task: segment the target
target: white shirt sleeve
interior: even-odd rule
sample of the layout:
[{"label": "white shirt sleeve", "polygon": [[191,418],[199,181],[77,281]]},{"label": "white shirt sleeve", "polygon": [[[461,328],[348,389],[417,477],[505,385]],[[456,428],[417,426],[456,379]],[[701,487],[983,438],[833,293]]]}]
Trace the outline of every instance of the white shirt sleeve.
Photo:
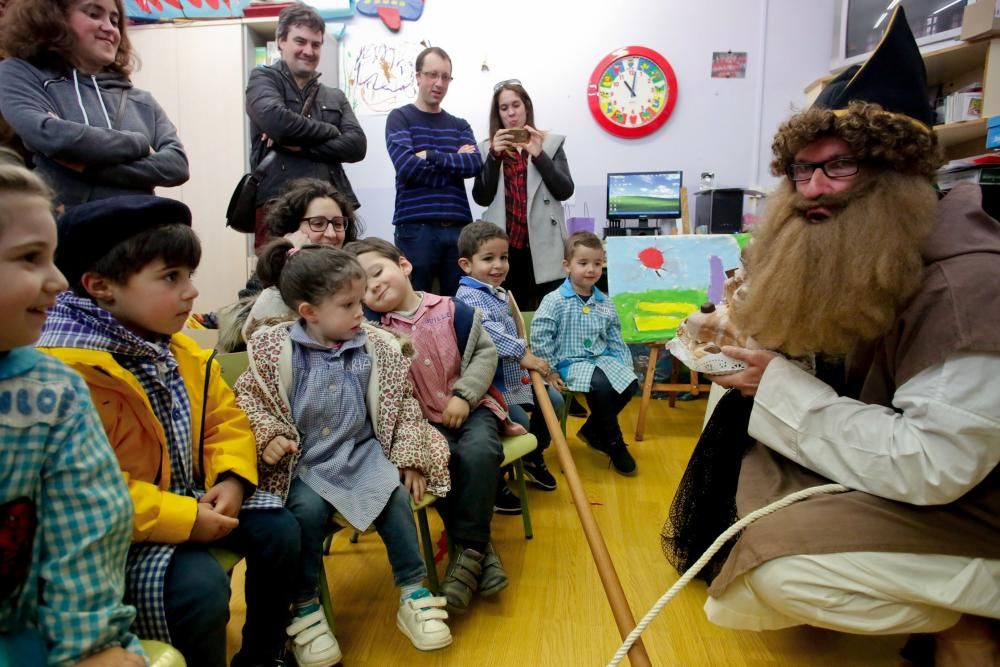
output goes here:
[{"label": "white shirt sleeve", "polygon": [[1000,354],[959,353],[949,356],[943,363],[924,370],[898,388],[891,402],[899,412],[837,395],[832,388],[781,357],[770,362],[759,384],[749,425],[749,434],[776,452],[838,483],[879,496],[918,505],[946,504],[955,500],[981,482],[1000,461]]}]

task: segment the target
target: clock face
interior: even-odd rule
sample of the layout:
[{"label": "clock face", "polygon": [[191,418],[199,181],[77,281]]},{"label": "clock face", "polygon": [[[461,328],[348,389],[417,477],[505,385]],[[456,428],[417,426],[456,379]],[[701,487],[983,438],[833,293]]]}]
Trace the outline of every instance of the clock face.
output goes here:
[{"label": "clock face", "polygon": [[675,74],[666,59],[658,53],[646,48],[632,46],[612,52],[594,69],[588,88],[588,102],[595,119],[608,131],[619,136],[631,138],[644,136],[658,129],[672,113],[677,97],[677,86]]}]

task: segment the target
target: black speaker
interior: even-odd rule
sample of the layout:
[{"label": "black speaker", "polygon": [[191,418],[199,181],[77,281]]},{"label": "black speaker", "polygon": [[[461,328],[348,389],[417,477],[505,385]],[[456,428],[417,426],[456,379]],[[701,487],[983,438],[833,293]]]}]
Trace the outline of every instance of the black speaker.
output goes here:
[{"label": "black speaker", "polygon": [[696,215],[696,227],[706,226],[709,233],[716,234],[736,233],[742,231],[743,198],[744,194],[743,190],[738,188],[728,188],[702,191],[696,193],[695,211]]}]

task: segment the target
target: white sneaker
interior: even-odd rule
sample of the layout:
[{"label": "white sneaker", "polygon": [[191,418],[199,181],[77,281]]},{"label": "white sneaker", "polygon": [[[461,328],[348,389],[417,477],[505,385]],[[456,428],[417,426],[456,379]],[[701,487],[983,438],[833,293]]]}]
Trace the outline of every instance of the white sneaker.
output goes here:
[{"label": "white sneaker", "polygon": [[443,597],[433,597],[426,588],[421,588],[409,597],[402,600],[397,614],[397,626],[418,650],[429,651],[445,647],[452,643],[452,637],[449,628],[444,621],[449,617],[444,608],[448,601]]},{"label": "white sneaker", "polygon": [[338,644],[326,620],[323,610],[321,609],[302,617],[295,618],[292,624],[286,628],[286,632],[292,639],[294,656],[300,667],[330,667],[342,661],[342,654]]}]

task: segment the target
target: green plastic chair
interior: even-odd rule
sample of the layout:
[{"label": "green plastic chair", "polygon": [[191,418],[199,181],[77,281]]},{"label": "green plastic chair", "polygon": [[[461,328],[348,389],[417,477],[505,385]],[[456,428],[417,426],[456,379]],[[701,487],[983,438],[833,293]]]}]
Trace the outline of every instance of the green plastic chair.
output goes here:
[{"label": "green plastic chair", "polygon": [[[238,352],[217,354],[215,358],[219,362],[221,375],[231,388],[248,365],[248,355],[246,351]],[[331,632],[336,633],[332,601],[326,576],[325,569],[321,567],[318,585],[321,605]],[[243,557],[235,552],[217,548],[211,548],[210,551],[226,572],[230,573]]]},{"label": "green plastic chair", "polygon": [[176,649],[170,645],[162,642],[151,640],[141,640],[140,642],[144,651],[149,659],[149,667],[186,667],[186,662],[182,654]]}]

